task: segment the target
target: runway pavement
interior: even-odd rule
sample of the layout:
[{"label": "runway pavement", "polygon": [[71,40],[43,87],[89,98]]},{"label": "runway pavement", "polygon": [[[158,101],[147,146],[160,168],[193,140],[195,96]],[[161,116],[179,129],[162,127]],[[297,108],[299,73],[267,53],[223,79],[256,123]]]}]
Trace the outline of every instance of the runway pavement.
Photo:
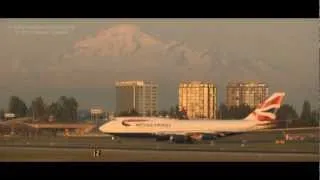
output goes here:
[{"label": "runway pavement", "polygon": [[274,152],[278,153],[282,152],[289,153],[293,152],[298,153],[318,153],[319,149],[318,142],[306,141],[308,142],[288,142],[285,144],[275,144],[275,142],[270,140],[261,140],[249,141],[245,144],[242,144],[240,140],[219,141],[194,144],[170,144],[166,141],[162,142],[158,142],[148,139],[122,139],[119,141],[113,141],[108,137],[60,137],[50,137],[52,138],[45,137],[31,138],[11,137],[6,138],[0,138],[0,146],[5,147],[44,147],[67,148],[89,148],[95,146],[104,149],[119,149],[142,150],[158,150],[195,151],[225,152],[223,151],[232,152]]},{"label": "runway pavement", "polygon": [[253,161],[251,162],[259,161],[266,162],[271,161],[275,162],[286,161],[302,162],[306,161],[319,162],[319,155],[314,154],[280,153],[263,153],[255,152],[257,153],[235,152],[215,152],[169,151],[143,150],[125,150],[103,149],[100,157],[93,157],[93,150],[88,148],[88,149],[55,148],[9,147],[0,147],[0,160],[3,161],[70,161],[74,162],[81,161],[102,161],[123,162],[164,161],[184,161],[193,162],[202,161],[208,162],[223,161],[231,162],[242,161]]},{"label": "runway pavement", "polygon": [[[261,133],[248,134],[226,137],[213,142],[207,141],[205,143],[187,144],[170,144],[166,141],[162,142],[157,142],[151,139],[141,139],[123,138],[119,141],[114,141],[109,137],[37,137],[0,137],[0,161],[315,161],[319,162],[319,138],[307,139],[303,141],[289,141],[284,144],[275,144],[275,140],[281,137],[281,132]],[[93,145],[103,150],[101,158],[93,158]],[[241,144],[243,139],[247,140],[247,143]],[[299,132],[310,134],[310,130],[305,132]]]}]

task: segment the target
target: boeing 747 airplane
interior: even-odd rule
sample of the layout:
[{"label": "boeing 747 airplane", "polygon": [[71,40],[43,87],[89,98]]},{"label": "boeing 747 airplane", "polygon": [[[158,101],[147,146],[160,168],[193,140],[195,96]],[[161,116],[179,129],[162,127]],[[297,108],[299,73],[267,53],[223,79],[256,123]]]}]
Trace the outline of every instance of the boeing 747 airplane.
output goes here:
[{"label": "boeing 747 airplane", "polygon": [[253,112],[243,119],[239,120],[195,120],[183,120],[153,117],[117,117],[101,126],[99,128],[101,132],[121,137],[121,136],[134,137],[140,136],[156,137],[157,140],[169,140],[175,142],[201,140],[208,138],[213,138],[230,135],[231,134],[243,133],[273,127],[277,111],[280,107],[285,95],[285,92],[276,92],[259,105],[256,108]]}]

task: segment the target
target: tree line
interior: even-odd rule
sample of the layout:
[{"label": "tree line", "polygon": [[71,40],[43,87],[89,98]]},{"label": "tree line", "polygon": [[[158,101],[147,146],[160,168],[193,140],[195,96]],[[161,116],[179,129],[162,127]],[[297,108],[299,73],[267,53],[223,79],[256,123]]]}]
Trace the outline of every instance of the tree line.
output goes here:
[{"label": "tree line", "polygon": [[78,104],[77,100],[73,97],[62,96],[55,102],[50,103],[52,104],[47,104],[44,102],[42,97],[37,97],[33,100],[29,106],[20,98],[16,96],[11,96],[9,102],[7,112],[3,109],[0,110],[0,119],[4,119],[5,112],[12,113],[18,118],[21,117],[31,117],[37,121],[47,121],[53,117],[52,120],[61,122],[66,121],[77,121]]},{"label": "tree line", "polygon": [[[8,108],[7,111],[0,109],[0,119],[4,119],[4,112],[14,113],[18,117],[31,117],[38,121],[47,121],[51,115],[57,121],[63,122],[64,121],[78,121],[78,103],[76,99],[72,97],[61,96],[56,102],[52,102],[51,104],[47,104],[44,102],[42,97],[37,97],[33,100],[29,106],[20,98],[16,96],[10,97]],[[291,121],[295,124],[318,126],[319,124],[320,114],[318,109],[312,109],[309,101],[304,101],[302,108],[302,112],[299,115],[293,106],[288,104],[283,104],[277,112],[277,120],[282,121]],[[228,107],[224,104],[221,104],[217,111],[217,119],[242,119],[246,117],[249,113],[254,109],[246,105],[234,106]],[[176,106],[171,106],[169,110],[162,110],[158,112],[147,113],[146,117],[147,116],[160,116],[181,119],[188,119],[186,112],[180,111],[178,105],[174,105]],[[142,116],[136,110],[132,109],[131,110],[117,114],[116,116]]]}]

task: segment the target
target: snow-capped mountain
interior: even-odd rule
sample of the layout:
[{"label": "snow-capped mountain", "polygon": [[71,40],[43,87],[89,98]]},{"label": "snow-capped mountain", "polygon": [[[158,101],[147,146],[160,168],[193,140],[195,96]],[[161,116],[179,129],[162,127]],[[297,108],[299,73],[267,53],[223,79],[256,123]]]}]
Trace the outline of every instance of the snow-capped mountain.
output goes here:
[{"label": "snow-capped mountain", "polygon": [[170,41],[169,42],[163,41],[157,37],[141,31],[139,27],[135,25],[118,25],[111,28],[99,30],[95,36],[88,36],[81,40],[76,42],[72,53],[66,56],[69,57],[80,57],[78,56],[101,57],[120,58],[139,61],[166,61],[169,59],[173,60],[177,65],[194,64],[203,63],[202,60],[210,58],[207,51],[200,51],[189,48],[184,42]]},{"label": "snow-capped mountain", "polygon": [[143,48],[154,45],[161,44],[161,41],[153,37],[148,34],[141,32],[139,26],[129,25],[120,25],[107,29],[100,30],[94,37],[86,37],[82,40],[76,42],[74,48],[76,49],[76,53],[78,54],[90,56],[120,56],[125,55],[127,56],[132,55],[141,48]]},{"label": "snow-capped mountain", "polygon": [[147,77],[157,80],[162,79],[166,79],[163,74],[172,75],[180,79],[199,79],[216,81],[217,83],[226,82],[230,80],[263,80],[268,81],[272,77],[278,76],[278,80],[280,83],[282,74],[281,67],[276,68],[265,61],[257,59],[251,59],[235,55],[230,52],[218,52],[214,49],[198,49],[192,48],[185,42],[172,40],[168,41],[161,40],[161,37],[155,36],[150,33],[143,32],[137,25],[126,24],[122,25],[117,25],[110,28],[100,30],[94,35],[87,36],[80,40],[75,42],[72,51],[64,56],[69,59],[60,64],[59,69],[72,66],[75,71],[83,72],[93,70],[96,72],[109,72],[116,80],[119,73],[126,74],[132,79]]}]

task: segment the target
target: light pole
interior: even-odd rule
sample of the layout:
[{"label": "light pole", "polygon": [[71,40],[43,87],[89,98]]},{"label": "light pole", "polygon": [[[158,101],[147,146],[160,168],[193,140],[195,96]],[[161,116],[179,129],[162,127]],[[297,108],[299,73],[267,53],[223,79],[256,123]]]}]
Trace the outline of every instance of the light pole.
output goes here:
[{"label": "light pole", "polygon": [[96,133],[98,133],[98,120],[97,115],[99,114],[95,114],[96,128]]},{"label": "light pole", "polygon": [[35,119],[35,112],[34,103],[32,103],[32,110],[33,116],[32,123],[34,123]]},{"label": "light pole", "polygon": [[90,111],[91,116],[91,120],[94,121],[94,122],[96,126],[95,130],[97,134],[99,132],[98,123],[98,115],[101,115],[103,112],[104,111],[100,108],[92,108]]},{"label": "light pole", "polygon": [[95,131],[97,134],[98,130],[98,125],[97,116],[96,118],[97,113],[96,112],[92,112],[91,115],[91,120],[94,121],[94,122],[96,126]]}]

